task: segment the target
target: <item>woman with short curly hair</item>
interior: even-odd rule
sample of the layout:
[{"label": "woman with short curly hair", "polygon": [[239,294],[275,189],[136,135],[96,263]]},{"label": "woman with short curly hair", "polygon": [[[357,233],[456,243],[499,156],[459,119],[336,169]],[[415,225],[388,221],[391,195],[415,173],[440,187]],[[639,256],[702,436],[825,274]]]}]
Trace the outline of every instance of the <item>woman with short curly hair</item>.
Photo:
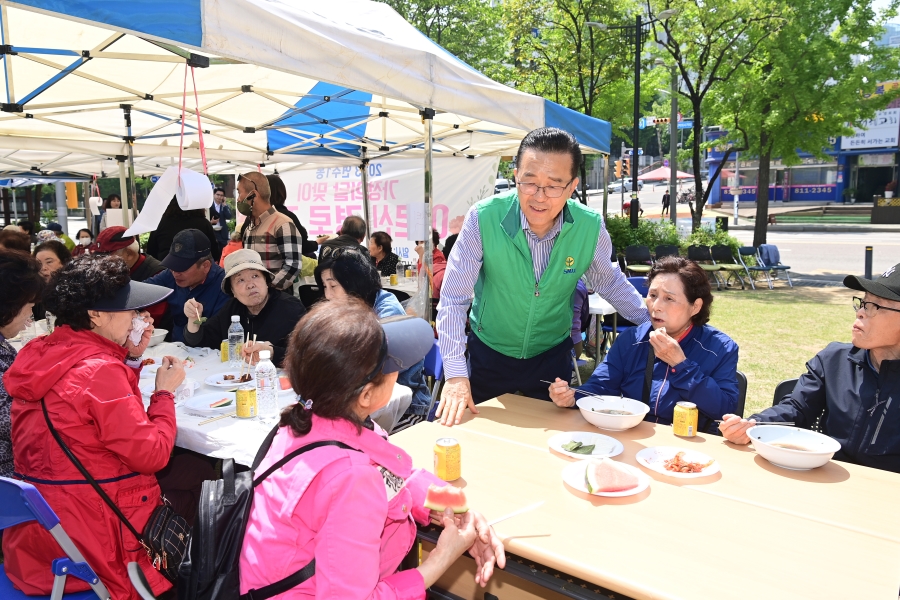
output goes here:
[{"label": "woman with short curly hair", "polygon": [[[143,308],[167,298],[171,289],[130,281],[128,265],[119,257],[98,254],[77,257],[59,271],[44,295],[45,306],[57,317],[55,331],[24,346],[4,379],[9,394],[16,400],[12,409],[12,442],[17,475],[40,491],[115,599],[139,599],[127,575],[127,563],[138,562],[156,595],[172,586],[151,566],[146,553],[69,461],[50,432],[48,422],[95,480],[99,482],[138,532],[143,530],[153,510],[163,502],[155,474],[168,464],[176,433],[174,391],[184,378],[182,362],[171,357],[162,358],[148,409],[143,406],[138,381],[142,355],[153,331]],[[58,545],[44,529],[32,521],[6,530],[3,537],[4,570],[17,587],[29,595],[49,595],[54,578],[47,565],[59,555]],[[85,583],[76,578],[67,579],[66,593],[88,589]]]},{"label": "woman with short curly hair", "polygon": [[45,283],[40,275],[40,267],[36,260],[26,253],[12,250],[0,250],[0,476],[11,477],[13,473],[13,462],[10,413],[12,399],[7,392],[3,382],[3,376],[15,360],[16,351],[7,340],[17,336],[25,326],[31,316],[32,307],[39,298]]}]

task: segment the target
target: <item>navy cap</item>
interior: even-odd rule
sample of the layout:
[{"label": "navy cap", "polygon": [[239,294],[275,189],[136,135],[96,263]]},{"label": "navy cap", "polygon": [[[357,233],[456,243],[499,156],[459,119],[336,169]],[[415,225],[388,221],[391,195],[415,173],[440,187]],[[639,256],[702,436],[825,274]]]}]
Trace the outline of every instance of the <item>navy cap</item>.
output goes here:
[{"label": "navy cap", "polygon": [[163,300],[175,291],[166,287],[134,281],[130,282],[121,288],[111,297],[99,299],[90,309],[105,312],[118,312],[145,308]]},{"label": "navy cap", "polygon": [[200,258],[209,254],[211,249],[209,240],[204,233],[196,229],[186,229],[176,234],[171,245],[169,253],[162,261],[163,265],[174,272],[182,272],[186,271],[197,262]]},{"label": "navy cap", "polygon": [[63,231],[62,227],[59,223],[53,222],[48,222],[46,229],[57,232],[61,232]]}]

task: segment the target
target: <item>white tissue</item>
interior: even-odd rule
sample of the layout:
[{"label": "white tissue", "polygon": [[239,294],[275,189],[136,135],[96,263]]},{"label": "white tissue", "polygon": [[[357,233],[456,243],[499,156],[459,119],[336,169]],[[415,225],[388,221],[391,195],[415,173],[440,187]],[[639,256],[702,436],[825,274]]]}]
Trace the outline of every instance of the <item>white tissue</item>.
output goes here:
[{"label": "white tissue", "polygon": [[130,228],[124,232],[123,236],[136,235],[155,230],[158,226],[165,211],[174,195],[176,196],[180,207],[184,210],[205,209],[209,208],[213,201],[212,187],[208,178],[202,174],[183,167],[179,170],[179,166],[172,166],[167,168],[151,190],[140,213]]},{"label": "white tissue", "polygon": [[129,335],[130,340],[134,346],[139,346],[144,331],[150,325],[140,317],[134,317],[132,323],[132,329]]}]

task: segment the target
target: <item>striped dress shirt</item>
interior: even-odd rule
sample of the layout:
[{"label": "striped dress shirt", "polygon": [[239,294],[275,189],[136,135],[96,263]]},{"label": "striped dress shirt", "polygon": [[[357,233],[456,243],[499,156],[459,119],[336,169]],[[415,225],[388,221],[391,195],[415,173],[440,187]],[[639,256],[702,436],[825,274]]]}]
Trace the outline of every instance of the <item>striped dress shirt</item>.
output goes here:
[{"label": "striped dress shirt", "polygon": [[[469,377],[465,359],[465,326],[468,309],[474,296],[474,287],[481,269],[483,258],[483,249],[479,226],[477,209],[473,206],[467,213],[452,253],[448,260],[441,292],[436,325],[438,334],[438,342],[447,379],[454,377]],[[612,245],[606,228],[602,226],[591,265],[585,274],[589,287],[610,303],[625,318],[635,323],[642,323],[648,320],[649,316],[643,299],[634,287],[629,283],[620,269],[611,263]],[[549,262],[551,252],[562,226],[562,211],[558,216],[551,230],[542,238],[533,233],[524,214],[519,211],[522,228],[532,255],[535,281],[539,281]]]}]

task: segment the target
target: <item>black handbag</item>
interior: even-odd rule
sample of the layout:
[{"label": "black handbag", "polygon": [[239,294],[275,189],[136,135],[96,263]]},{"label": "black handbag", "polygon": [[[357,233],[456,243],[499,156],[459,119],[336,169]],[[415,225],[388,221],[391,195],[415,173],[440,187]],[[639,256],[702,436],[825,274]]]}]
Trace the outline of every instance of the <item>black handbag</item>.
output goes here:
[{"label": "black handbag", "polygon": [[120,510],[65,444],[51,422],[44,400],[41,399],[42,410],[50,432],[65,454],[146,551],[152,566],[171,582],[175,583],[180,565],[186,552],[192,531],[185,518],[175,513],[169,505],[165,504],[154,509],[145,527],[143,535],[139,534]]}]

